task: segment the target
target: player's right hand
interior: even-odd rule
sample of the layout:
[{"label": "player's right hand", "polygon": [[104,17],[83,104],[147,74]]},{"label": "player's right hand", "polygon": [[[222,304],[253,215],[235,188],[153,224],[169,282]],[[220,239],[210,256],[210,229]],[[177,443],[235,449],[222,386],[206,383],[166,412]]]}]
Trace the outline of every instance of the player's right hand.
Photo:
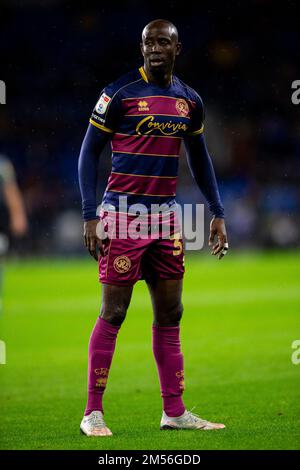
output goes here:
[{"label": "player's right hand", "polygon": [[99,254],[103,256],[104,256],[104,248],[101,240],[97,235],[97,228],[99,221],[99,219],[92,219],[94,220],[85,221],[84,224],[84,239],[85,245],[89,252],[92,257],[97,261],[98,261]]}]

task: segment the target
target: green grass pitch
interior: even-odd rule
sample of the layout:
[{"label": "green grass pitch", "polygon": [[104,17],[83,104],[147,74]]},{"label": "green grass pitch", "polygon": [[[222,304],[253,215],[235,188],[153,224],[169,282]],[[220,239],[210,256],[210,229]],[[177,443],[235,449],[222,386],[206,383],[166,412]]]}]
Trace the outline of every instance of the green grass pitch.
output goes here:
[{"label": "green grass pitch", "polygon": [[186,257],[186,272],[184,288],[184,313],[181,330],[182,346],[185,358],[186,389],[184,397],[187,408],[208,419],[224,422],[228,428],[218,431],[160,431],[161,403],[157,374],[151,348],[151,304],[143,281],[135,286],[133,298],[126,320],[121,329],[104,400],[106,422],[115,435],[108,438],[88,438],[79,434],[79,426],[86,399],[86,364],[88,339],[99,310],[100,290],[97,279],[97,266],[92,259],[51,261],[44,260],[7,263],[5,275],[4,311],[0,320],[1,336],[7,346],[7,364],[0,366],[1,391],[0,422],[0,449],[184,449],[300,449],[300,365],[294,365],[291,360],[293,340],[300,339],[300,288],[300,253],[262,254],[256,252],[248,254],[229,254],[222,262],[205,255]]}]

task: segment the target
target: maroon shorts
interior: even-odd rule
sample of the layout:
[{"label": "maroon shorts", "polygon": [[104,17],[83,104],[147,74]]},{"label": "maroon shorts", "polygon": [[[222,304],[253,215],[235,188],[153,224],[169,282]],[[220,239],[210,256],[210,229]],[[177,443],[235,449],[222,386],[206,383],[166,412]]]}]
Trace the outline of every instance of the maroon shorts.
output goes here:
[{"label": "maroon shorts", "polygon": [[99,279],[101,283],[117,285],[132,285],[142,278],[148,281],[155,279],[182,279],[184,272],[184,256],[181,232],[174,213],[162,216],[161,214],[151,218],[147,215],[142,217],[142,222],[137,224],[137,216],[124,216],[121,222],[121,214],[111,214],[106,212],[99,215],[104,231],[109,235],[103,240],[104,256],[99,257]]}]

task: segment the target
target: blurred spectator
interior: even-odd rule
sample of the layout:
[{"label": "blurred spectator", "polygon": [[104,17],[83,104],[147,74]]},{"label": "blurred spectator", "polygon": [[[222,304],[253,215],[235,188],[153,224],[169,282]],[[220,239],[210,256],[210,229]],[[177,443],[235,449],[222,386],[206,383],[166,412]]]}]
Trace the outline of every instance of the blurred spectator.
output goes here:
[{"label": "blurred spectator", "polygon": [[0,154],[0,227],[0,231],[4,234],[10,234],[15,237],[21,237],[25,235],[28,229],[27,218],[21,193],[16,182],[14,168],[6,156]]},{"label": "blurred spectator", "polygon": [[2,309],[2,294],[3,272],[3,256],[7,253],[9,246],[9,235],[17,238],[22,237],[26,234],[28,227],[26,214],[21,193],[16,182],[15,174],[13,166],[6,156],[0,154],[0,313]]}]

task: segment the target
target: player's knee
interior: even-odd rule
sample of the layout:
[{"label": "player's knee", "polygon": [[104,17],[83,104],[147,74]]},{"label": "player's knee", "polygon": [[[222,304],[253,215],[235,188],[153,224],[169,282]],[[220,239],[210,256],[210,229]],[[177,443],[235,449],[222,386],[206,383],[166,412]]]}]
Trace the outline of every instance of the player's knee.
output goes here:
[{"label": "player's knee", "polygon": [[167,311],[163,311],[157,312],[156,316],[155,317],[155,324],[159,325],[160,326],[175,326],[179,325],[181,319],[183,314],[183,307],[182,303],[178,303],[180,304],[176,305],[171,309]]},{"label": "player's knee", "polygon": [[176,305],[169,313],[167,320],[170,323],[168,324],[173,324],[174,326],[179,324],[182,317],[183,311],[183,306],[180,302],[180,304]]},{"label": "player's knee", "polygon": [[111,309],[106,309],[104,305],[101,309],[101,317],[105,320],[114,325],[119,326],[122,324],[125,319],[127,311],[127,307],[123,305],[116,305]]},{"label": "player's knee", "polygon": [[183,311],[183,306],[181,302],[174,310],[173,315],[173,319],[174,323],[180,323],[181,317],[182,319]]}]

